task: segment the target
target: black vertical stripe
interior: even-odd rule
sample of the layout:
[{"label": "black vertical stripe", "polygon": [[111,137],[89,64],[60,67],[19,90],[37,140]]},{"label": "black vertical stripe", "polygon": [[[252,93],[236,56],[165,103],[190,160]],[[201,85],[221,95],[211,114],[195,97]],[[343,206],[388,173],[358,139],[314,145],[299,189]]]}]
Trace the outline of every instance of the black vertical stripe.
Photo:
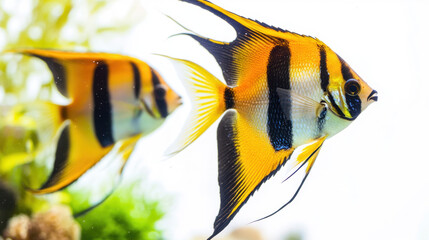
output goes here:
[{"label": "black vertical stripe", "polygon": [[134,91],[134,95],[136,99],[139,99],[140,95],[141,85],[141,79],[140,72],[138,68],[135,63],[131,62],[130,63],[132,67],[133,73],[133,80],[134,86],[133,84]]},{"label": "black vertical stripe", "polygon": [[241,203],[239,201],[243,194],[243,187],[246,188],[242,179],[246,174],[243,170],[240,158],[240,155],[238,139],[237,124],[241,124],[237,120],[237,113],[234,111],[227,111],[218,126],[217,132],[218,154],[218,177],[221,200],[220,209],[214,224],[214,233],[208,238],[211,239],[225,228],[245,204],[255,191],[259,189],[261,185],[277,173],[278,171],[287,161],[286,159],[275,169],[261,180],[255,188],[251,189],[251,193],[247,195]]},{"label": "black vertical stripe", "polygon": [[329,84],[329,73],[327,67],[326,51],[324,47],[325,46],[319,46],[320,58],[320,72],[321,88],[325,93]]},{"label": "black vertical stripe", "polygon": [[292,124],[290,115],[291,113],[291,107],[284,106],[283,111],[281,106],[279,97],[277,93],[277,88],[290,89],[290,77],[289,73],[290,61],[290,50],[288,45],[278,45],[271,50],[267,67],[267,82],[269,90],[268,123],[268,132],[270,139],[272,145],[276,151],[284,149],[288,149],[292,147]]},{"label": "black vertical stripe", "polygon": [[53,58],[45,57],[38,55],[32,55],[39,58],[45,62],[52,73],[54,81],[55,84],[58,90],[63,96],[68,97],[65,68],[63,65]]},{"label": "black vertical stripe", "polygon": [[[352,118],[353,119],[357,117],[361,112],[361,100],[359,96],[351,96],[347,94],[345,94],[346,101],[348,110]],[[354,78],[352,72],[352,71],[346,62],[339,56],[338,57],[341,63],[341,71],[344,81]]]},{"label": "black vertical stripe", "polygon": [[358,95],[356,96],[351,96],[346,94],[346,101],[348,109],[348,110],[350,114],[353,119],[357,117],[361,112],[361,101]]},{"label": "black vertical stripe", "polygon": [[60,114],[61,120],[65,120],[69,118],[68,117],[67,106],[61,106],[60,109]]},{"label": "black vertical stripe", "polygon": [[341,65],[341,72],[344,80],[346,81],[350,79],[354,78],[351,72],[351,69],[350,68],[341,57],[337,55],[338,59],[339,58]]},{"label": "black vertical stripe", "polygon": [[113,135],[112,130],[112,109],[110,101],[110,96],[108,86],[108,65],[103,62],[98,62],[97,67],[95,68],[93,80],[93,88],[94,114],[94,122],[95,132],[100,144],[104,147],[108,146],[114,143]]},{"label": "black vertical stripe", "polygon": [[41,189],[47,188],[53,185],[58,181],[61,176],[62,172],[67,165],[68,157],[69,159],[70,143],[70,136],[69,125],[67,125],[62,131],[58,141],[56,150],[55,155],[55,160],[53,170],[49,178],[48,179],[40,188]]},{"label": "black vertical stripe", "polygon": [[335,101],[335,100],[330,92],[328,92],[328,97],[330,104],[334,107],[336,111],[340,116],[341,117],[343,117],[344,119],[345,116],[341,109],[340,108]]},{"label": "black vertical stripe", "polygon": [[226,87],[224,93],[224,99],[226,107],[226,109],[229,109],[234,108],[235,102],[234,96],[234,92],[233,92],[232,88],[228,87]]},{"label": "black vertical stripe", "polygon": [[318,117],[317,121],[318,131],[318,135],[320,135],[323,130],[325,126],[327,110],[327,108],[323,108]]},{"label": "black vertical stripe", "polygon": [[160,114],[163,118],[167,117],[168,113],[167,103],[165,97],[165,92],[163,95],[159,94],[156,94],[156,90],[159,89],[165,89],[163,88],[159,88],[159,85],[161,85],[161,83],[157,75],[151,67],[152,82],[154,91],[153,93],[158,110]]},{"label": "black vertical stripe", "polygon": [[[137,101],[140,101],[141,85],[141,77],[140,72],[137,66],[134,62],[130,62],[133,72],[133,84],[134,96]],[[133,122],[137,128],[139,123],[138,121],[143,112],[142,109],[138,109],[135,113],[133,117]]]}]

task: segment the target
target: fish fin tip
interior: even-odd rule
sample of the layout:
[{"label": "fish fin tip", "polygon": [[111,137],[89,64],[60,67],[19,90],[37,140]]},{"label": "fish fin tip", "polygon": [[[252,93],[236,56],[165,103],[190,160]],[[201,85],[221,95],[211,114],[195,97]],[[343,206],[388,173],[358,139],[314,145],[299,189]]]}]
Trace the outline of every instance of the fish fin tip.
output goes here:
[{"label": "fish fin tip", "polygon": [[164,156],[167,158],[173,157],[180,153],[183,149],[184,149],[189,145],[183,146],[179,145],[181,146],[170,145],[169,148],[168,146],[164,153]]},{"label": "fish fin tip", "polygon": [[35,189],[26,184],[22,184],[24,185],[22,186],[24,190],[33,194],[40,194],[39,191],[39,189]]},{"label": "fish fin tip", "polygon": [[180,23],[172,17],[166,14],[163,15],[165,16],[175,23],[176,24],[185,30],[190,32],[194,34],[196,34],[194,31],[186,27]]},{"label": "fish fin tip", "polygon": [[111,191],[107,193],[107,195],[102,198],[102,199],[98,201],[86,208],[78,211],[79,212],[74,213],[73,216],[74,218],[78,218],[83,216],[85,215],[94,209],[99,206],[103,203],[113,194],[117,187],[118,186],[114,186],[114,187]]}]

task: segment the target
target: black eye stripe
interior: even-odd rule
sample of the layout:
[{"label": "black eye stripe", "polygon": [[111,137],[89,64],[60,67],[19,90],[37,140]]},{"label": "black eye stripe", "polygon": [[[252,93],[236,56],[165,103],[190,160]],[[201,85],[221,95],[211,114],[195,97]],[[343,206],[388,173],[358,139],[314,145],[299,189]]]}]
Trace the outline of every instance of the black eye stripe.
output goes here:
[{"label": "black eye stripe", "polygon": [[[165,93],[164,96],[158,98],[157,95],[156,90],[158,86],[162,86],[161,83],[160,79],[158,77],[155,73],[153,69],[151,69],[152,79],[152,83],[155,89],[154,90],[154,94],[155,100],[158,110],[160,113],[161,117],[165,118],[168,114],[168,110],[167,103],[165,97]],[[165,92],[165,89],[164,90]]]},{"label": "black eye stripe", "polygon": [[335,101],[332,95],[330,95],[332,94],[328,92],[328,95],[329,101],[335,109],[336,111],[340,116],[341,117],[345,117],[345,114],[342,112],[340,108]]},{"label": "black eye stripe", "polygon": [[159,99],[163,99],[166,95],[166,90],[164,86],[160,84],[158,84],[155,88],[154,92],[155,96],[155,98]]}]

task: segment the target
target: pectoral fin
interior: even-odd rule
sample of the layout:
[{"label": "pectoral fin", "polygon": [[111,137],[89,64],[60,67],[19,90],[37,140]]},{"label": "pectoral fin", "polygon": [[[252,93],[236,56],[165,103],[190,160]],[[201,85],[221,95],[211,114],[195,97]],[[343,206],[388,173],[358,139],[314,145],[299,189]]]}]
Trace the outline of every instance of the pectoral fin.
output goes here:
[{"label": "pectoral fin", "polygon": [[250,121],[235,111],[229,110],[223,117],[218,127],[217,138],[218,138],[219,178],[219,183],[221,199],[221,204],[219,212],[214,224],[214,232],[209,239],[213,238],[217,234],[224,229],[235,216],[240,209],[247,201],[252,194],[267,180],[276,173],[281,166],[285,164],[294,150],[293,148],[276,151],[272,146],[266,132],[262,132],[255,122]]},{"label": "pectoral fin", "polygon": [[279,96],[281,106],[284,112],[290,111],[292,113],[284,116],[291,117],[295,119],[307,119],[316,120],[322,116],[327,110],[326,104],[321,103],[310,98],[294,92],[292,90],[288,89],[277,88],[277,93]]},{"label": "pectoral fin", "polygon": [[51,193],[63,189],[72,183],[99,161],[112,149],[112,146],[104,147],[101,146],[96,138],[91,134],[86,134],[86,131],[90,131],[91,127],[89,122],[83,122],[79,124],[70,121],[66,121],[59,137],[55,155],[55,159],[53,171],[47,181],[39,189],[30,191],[39,194]]}]

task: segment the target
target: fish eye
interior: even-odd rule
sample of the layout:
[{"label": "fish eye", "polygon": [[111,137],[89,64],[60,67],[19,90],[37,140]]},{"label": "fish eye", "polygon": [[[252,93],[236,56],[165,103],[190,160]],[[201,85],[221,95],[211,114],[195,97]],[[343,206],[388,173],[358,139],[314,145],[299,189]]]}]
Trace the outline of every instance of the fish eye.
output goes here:
[{"label": "fish eye", "polygon": [[166,87],[161,84],[159,84],[155,87],[154,92],[156,100],[157,99],[163,99],[165,97],[166,93]]},{"label": "fish eye", "polygon": [[350,79],[346,81],[345,86],[345,90],[346,94],[351,96],[355,96],[359,94],[361,90],[361,87],[359,83],[356,79]]}]

